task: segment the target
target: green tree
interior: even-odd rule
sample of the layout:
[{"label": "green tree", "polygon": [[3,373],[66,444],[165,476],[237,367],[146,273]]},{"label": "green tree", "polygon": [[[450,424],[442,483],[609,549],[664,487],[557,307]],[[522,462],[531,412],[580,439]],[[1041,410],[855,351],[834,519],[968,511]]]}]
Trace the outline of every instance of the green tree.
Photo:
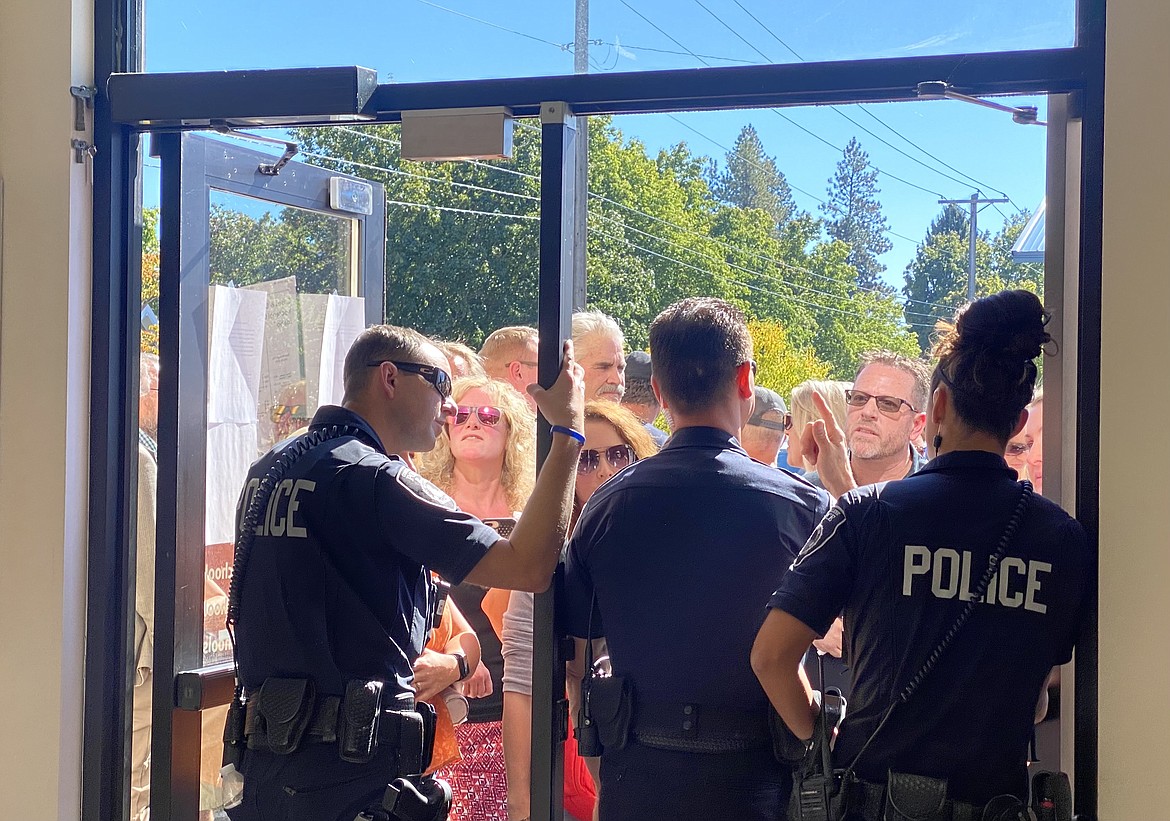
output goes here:
[{"label": "green tree", "polygon": [[[906,319],[913,327],[924,350],[930,349],[935,318],[949,320],[955,310],[967,301],[969,272],[969,215],[963,207],[951,204],[946,206],[933,221],[904,275],[903,297]],[[976,237],[975,274],[977,297],[1009,288],[1024,288],[1043,296],[1043,266],[1012,261],[1010,250],[1030,216],[1025,211],[1008,218],[1001,230],[994,235],[982,230]]]},{"label": "green tree", "polygon": [[[876,313],[868,302],[855,303],[857,272],[847,261],[848,245],[821,239],[821,223],[806,213],[796,212],[779,228],[767,210],[726,204],[714,197],[703,170],[710,162],[681,142],[650,156],[642,142],[627,138],[608,117],[591,117],[587,259],[589,305],[615,316],[633,347],[645,348],[650,321],[666,306],[683,297],[702,294],[730,299],[753,317],[782,324],[796,350],[810,349],[831,368],[852,371],[849,323],[831,321],[841,315],[874,316],[892,337],[903,331],[895,303]],[[515,131],[513,158],[495,163],[408,163],[398,156],[398,126],[385,125],[353,129],[301,129],[296,136],[308,153],[330,157],[313,161],[383,183],[387,198],[387,317],[437,336],[464,339],[475,346],[496,326],[535,323],[538,246],[539,131],[522,126]]]},{"label": "green tree", "polygon": [[293,208],[284,208],[255,217],[219,204],[212,204],[209,220],[211,240],[209,258],[211,283],[245,285],[295,275],[299,292],[316,293],[344,292],[347,288],[350,266],[350,243],[358,238],[350,233],[350,222],[330,215]]},{"label": "green tree", "polygon": [[390,322],[412,326],[438,337],[462,338],[475,347],[496,326],[531,323],[535,320],[538,262],[539,132],[526,128],[515,129],[513,160],[489,164],[454,163],[415,163],[401,160],[398,125],[379,125],[358,130],[322,128],[296,130],[296,137],[307,151],[332,158],[315,162],[382,183],[386,191],[386,316]]},{"label": "green tree", "polygon": [[887,236],[888,226],[878,199],[877,170],[870,166],[868,156],[856,138],[851,138],[838,162],[834,176],[829,179],[828,200],[820,207],[826,216],[826,230],[829,236],[849,244],[848,262],[857,270],[858,284],[866,288],[885,288],[880,276],[886,267],[876,258],[893,247]]},{"label": "green tree", "polygon": [[766,153],[762,142],[755,128],[750,124],[743,127],[731,151],[727,152],[722,172],[712,165],[708,171],[710,190],[721,203],[743,209],[760,209],[770,217],[774,231],[778,231],[797,213],[790,186],[773,158]]},{"label": "green tree", "polygon": [[[159,207],[148,208],[142,210],[143,229],[142,234],[141,282],[141,305],[144,310],[148,305],[157,317],[159,311],[159,289],[160,285],[158,221],[159,217]],[[140,326],[140,352],[158,354],[159,338],[159,329],[156,323],[147,329]]]},{"label": "green tree", "polygon": [[756,383],[787,396],[795,386],[808,379],[825,379],[832,369],[829,364],[818,359],[814,351],[808,348],[796,348],[791,344],[787,333],[782,325],[774,321],[751,320],[747,325],[753,341],[755,358],[757,363]]}]

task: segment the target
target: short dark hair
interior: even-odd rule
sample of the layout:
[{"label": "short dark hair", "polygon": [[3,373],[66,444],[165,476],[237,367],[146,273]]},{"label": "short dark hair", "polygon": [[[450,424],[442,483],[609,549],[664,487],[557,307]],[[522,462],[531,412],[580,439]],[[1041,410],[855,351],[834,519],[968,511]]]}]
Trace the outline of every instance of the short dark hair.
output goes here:
[{"label": "short dark hair", "polygon": [[632,404],[639,405],[658,406],[659,402],[653,391],[649,380],[631,380],[627,377],[621,404],[626,405]]},{"label": "short dark hair", "polygon": [[686,413],[701,411],[715,404],[734,379],[737,366],[753,358],[753,345],[743,312],[731,303],[713,297],[696,297],[682,300],[668,307],[655,318],[650,329],[650,344],[654,365],[654,375],[667,402],[673,409]]},{"label": "short dark hair", "polygon": [[941,381],[949,387],[956,414],[972,428],[990,433],[1003,443],[1008,441],[1023,409],[1032,401],[1038,370],[1035,360],[1053,340],[1045,329],[1049,316],[1036,294],[1023,290],[1011,290],[997,293],[974,301],[958,310],[953,323],[940,323],[941,337],[933,352],[940,358],[931,380],[932,391]]},{"label": "short dark hair", "polygon": [[345,401],[351,400],[365,389],[372,370],[368,363],[392,360],[419,362],[423,347],[434,344],[426,336],[410,328],[388,325],[374,325],[361,332],[352,344],[345,358],[343,375]]}]

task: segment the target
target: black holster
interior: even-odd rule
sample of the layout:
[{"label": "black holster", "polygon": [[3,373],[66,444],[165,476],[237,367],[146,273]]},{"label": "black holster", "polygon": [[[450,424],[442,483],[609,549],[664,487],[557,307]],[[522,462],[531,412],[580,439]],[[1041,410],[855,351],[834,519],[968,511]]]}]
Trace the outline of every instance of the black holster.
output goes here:
[{"label": "black holster", "polygon": [[[375,680],[356,680],[348,683],[343,697],[317,695],[312,680],[269,678],[246,702],[243,734],[249,749],[270,751],[280,755],[290,754],[306,743],[337,743],[340,759],[351,763],[368,764],[382,753],[390,768],[386,781],[399,777],[419,775],[429,766],[434,744],[435,714],[432,705],[421,703],[411,710],[409,701],[387,708],[383,682]],[[225,729],[225,756],[239,747],[233,712],[229,711],[228,725]]]},{"label": "black holster", "polygon": [[620,750],[627,745],[634,714],[634,693],[632,680],[619,676],[600,677],[592,674],[586,676],[582,686],[582,705],[575,730],[580,756],[599,756],[606,751]]}]

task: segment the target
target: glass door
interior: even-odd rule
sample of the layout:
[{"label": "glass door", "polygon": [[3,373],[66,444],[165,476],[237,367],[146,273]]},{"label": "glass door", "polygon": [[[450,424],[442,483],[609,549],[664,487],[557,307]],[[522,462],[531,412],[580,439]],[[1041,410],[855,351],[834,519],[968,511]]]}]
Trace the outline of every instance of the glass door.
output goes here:
[{"label": "glass door", "polygon": [[385,306],[385,196],[382,184],[281,158],[230,139],[185,133],[157,137],[163,164],[159,325],[159,430],[150,817],[176,819],[212,818],[222,803],[218,783],[223,722],[233,686],[230,643],[224,624],[232,571],[236,501],[249,465],[275,443],[307,424],[319,405],[341,403],[342,364],[350,343],[365,326],[383,321]]}]

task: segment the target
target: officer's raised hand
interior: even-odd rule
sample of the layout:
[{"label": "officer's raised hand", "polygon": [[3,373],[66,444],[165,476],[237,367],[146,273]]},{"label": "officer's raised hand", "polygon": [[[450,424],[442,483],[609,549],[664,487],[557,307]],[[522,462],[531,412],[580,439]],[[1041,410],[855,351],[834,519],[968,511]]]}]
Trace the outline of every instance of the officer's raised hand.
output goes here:
[{"label": "officer's raised hand", "polygon": [[578,431],[582,430],[584,414],[584,369],[574,359],[574,349],[572,340],[567,340],[563,343],[561,369],[551,389],[544,389],[537,382],[528,386],[527,391],[535,400],[540,411],[551,425],[559,425]]},{"label": "officer's raised hand", "polygon": [[815,390],[812,395],[813,404],[821,418],[806,424],[805,430],[800,433],[804,460],[817,472],[823,486],[836,498],[857,487],[851,470],[844,432],[840,428],[822,396]]},{"label": "officer's raised hand", "polygon": [[583,427],[584,407],[584,370],[574,361],[572,341],[563,344],[563,358],[557,379],[549,389],[530,384],[528,390],[552,428],[551,446],[540,469],[535,487],[510,537],[496,542],[467,576],[465,580],[480,586],[541,592],[548,588],[566,538],[573,505],[574,481],[580,449],[584,443]]}]

